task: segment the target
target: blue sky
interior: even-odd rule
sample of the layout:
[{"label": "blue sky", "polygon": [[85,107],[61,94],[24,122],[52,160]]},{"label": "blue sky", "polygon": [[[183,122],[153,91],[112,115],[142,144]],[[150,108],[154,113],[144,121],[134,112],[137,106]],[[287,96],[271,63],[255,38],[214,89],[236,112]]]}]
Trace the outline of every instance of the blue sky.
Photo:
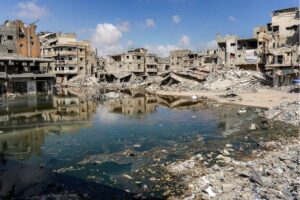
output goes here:
[{"label": "blue sky", "polygon": [[46,30],[51,31],[75,32],[80,39],[87,39],[91,40],[94,46],[98,48],[101,54],[109,54],[124,51],[131,47],[147,47],[153,52],[165,55],[170,49],[179,48],[191,48],[195,50],[199,50],[214,47],[216,34],[236,34],[242,37],[251,37],[253,26],[264,25],[271,20],[271,12],[277,9],[298,6],[298,0],[2,0],[0,10],[1,14],[0,19],[3,23],[6,19],[21,19],[28,23],[32,22],[39,18],[38,27],[38,31]]}]

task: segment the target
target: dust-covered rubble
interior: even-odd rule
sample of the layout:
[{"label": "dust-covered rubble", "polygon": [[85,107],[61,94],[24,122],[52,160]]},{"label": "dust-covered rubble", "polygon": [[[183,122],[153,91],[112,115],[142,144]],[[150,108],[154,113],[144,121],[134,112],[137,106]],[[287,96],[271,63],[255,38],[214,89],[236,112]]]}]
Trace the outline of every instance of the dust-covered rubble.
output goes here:
[{"label": "dust-covered rubble", "polygon": [[284,102],[278,106],[272,108],[264,112],[264,115],[267,119],[272,120],[277,120],[282,121],[296,125],[300,125],[300,111],[299,107],[300,105],[300,101],[296,101],[292,102]]},{"label": "dust-covered rubble", "polygon": [[[182,163],[173,163],[166,168],[173,173],[180,175],[185,174],[184,183],[188,188],[186,192],[181,196],[177,197],[173,196],[169,198],[172,199],[220,199],[299,199],[299,160],[300,156],[299,151],[299,144],[297,140],[296,142],[287,144],[280,142],[276,144],[276,150],[270,151],[262,151],[256,155],[258,158],[251,161],[237,161],[231,158],[225,161],[219,162],[213,166],[208,168],[201,163],[205,161],[198,160],[192,166],[188,165],[182,170]],[[174,170],[174,168],[178,169],[179,171]]]},{"label": "dust-covered rubble", "polygon": [[109,75],[108,78],[102,79],[98,79],[94,77],[78,76],[72,78],[66,83],[64,83],[60,86],[67,87],[88,87],[92,86],[99,87],[106,87],[108,88],[112,86],[116,88],[144,88],[149,92],[153,92],[158,90],[173,91],[207,90],[214,91],[227,91],[231,93],[255,92],[258,87],[269,83],[265,76],[262,73],[254,71],[248,71],[240,69],[235,69],[216,67],[212,68],[204,67],[200,68],[191,68],[183,71],[177,70],[164,72],[159,74],[156,76],[136,76],[134,73]]}]

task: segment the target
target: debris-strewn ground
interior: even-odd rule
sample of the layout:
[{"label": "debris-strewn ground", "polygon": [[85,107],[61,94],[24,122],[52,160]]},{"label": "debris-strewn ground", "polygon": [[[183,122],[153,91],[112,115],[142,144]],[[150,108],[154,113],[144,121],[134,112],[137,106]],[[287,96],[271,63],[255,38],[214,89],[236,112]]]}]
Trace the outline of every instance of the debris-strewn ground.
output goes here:
[{"label": "debris-strewn ground", "polygon": [[284,102],[277,106],[268,110],[264,113],[266,118],[270,120],[278,120],[282,121],[296,125],[300,125],[300,101],[296,101],[292,102]]},{"label": "debris-strewn ground", "polygon": [[98,81],[99,80],[95,77],[87,76],[79,75],[81,76],[76,76],[67,81],[67,83],[63,83],[62,85],[64,86],[75,87],[86,87],[93,86],[97,85]]},{"label": "debris-strewn ground", "polygon": [[[172,164],[167,167],[173,173],[180,175],[184,174],[183,183],[189,188],[182,197],[170,197],[170,199],[212,199],[210,198],[226,200],[227,199],[299,199],[300,179],[299,174],[299,160],[300,156],[299,149],[299,144],[297,140],[296,142],[290,144],[286,144],[282,142],[269,142],[261,145],[266,149],[257,154],[258,158],[251,161],[236,161],[230,157],[230,144],[226,145],[224,151],[217,157],[219,160],[217,164],[209,168],[204,167],[203,162],[206,162],[201,158],[201,154],[186,161]],[[269,150],[275,148],[277,149],[270,152]]]},{"label": "debris-strewn ground", "polygon": [[159,90],[174,91],[208,90],[211,91],[228,91],[228,93],[233,93],[254,92],[263,84],[269,83],[268,82],[262,73],[254,71],[248,71],[237,69],[233,69],[209,68],[206,67],[202,68],[193,68],[182,71],[170,71],[161,73],[156,76],[151,76],[145,77],[137,76],[132,73],[124,74],[105,75],[106,79],[99,79],[99,84],[96,77],[77,76],[71,79],[62,86],[73,87],[84,87],[95,86],[108,87],[112,85],[118,88],[144,88],[148,91],[151,92]]},{"label": "debris-strewn ground", "polygon": [[213,69],[203,68],[198,68],[185,71],[177,71],[167,72],[159,75],[163,79],[147,84],[146,90],[151,91],[159,90],[184,91],[198,90],[219,91],[228,91],[228,93],[233,93],[254,92],[263,84],[269,83],[262,73],[253,71],[248,71],[237,69],[223,69],[217,68]]}]

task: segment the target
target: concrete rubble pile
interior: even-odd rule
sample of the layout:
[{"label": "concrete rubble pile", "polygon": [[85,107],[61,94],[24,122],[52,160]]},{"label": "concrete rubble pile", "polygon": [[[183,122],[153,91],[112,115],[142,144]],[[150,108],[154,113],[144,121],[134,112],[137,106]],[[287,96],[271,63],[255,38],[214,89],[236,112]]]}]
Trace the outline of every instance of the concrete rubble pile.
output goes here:
[{"label": "concrete rubble pile", "polygon": [[93,86],[97,85],[98,81],[98,79],[94,77],[88,76],[76,76],[67,81],[67,83],[63,83],[62,86],[75,87],[84,87]]},{"label": "concrete rubble pile", "polygon": [[267,119],[272,120],[277,120],[282,121],[296,125],[300,126],[300,112],[299,108],[300,104],[300,101],[296,101],[292,102],[285,102],[264,112],[264,115]]},{"label": "concrete rubble pile", "polygon": [[226,90],[230,90],[236,93],[241,93],[245,91],[250,91],[255,92],[255,88],[259,88],[261,84],[266,84],[268,83],[266,79],[262,73],[254,71],[248,71],[237,69],[223,69],[219,70],[216,70],[211,72],[206,81],[204,85],[206,89],[211,90],[215,90],[219,91]]},{"label": "concrete rubble pile", "polygon": [[162,73],[157,76],[138,76],[133,73],[126,73],[106,74],[103,78],[98,81],[95,77],[78,76],[74,77],[62,86],[75,87],[85,87],[90,86],[109,87],[113,86],[119,88],[144,88],[148,91],[151,92],[159,90],[182,91],[200,90],[217,91],[225,91],[236,94],[249,91],[254,92],[263,84],[267,84],[268,82],[262,73],[253,71],[248,71],[237,69],[232,69],[217,67],[202,67],[198,68],[194,67],[183,71],[175,70]]},{"label": "concrete rubble pile", "polygon": [[[171,197],[168,199],[229,199],[299,199],[299,179],[298,175],[299,169],[299,151],[298,142],[286,145],[281,142],[277,142],[275,145],[278,150],[267,152],[272,149],[266,149],[258,154],[258,159],[251,161],[237,161],[227,156],[220,156],[219,161],[210,168],[200,167],[204,161],[199,160],[191,166],[189,166],[185,172],[180,164],[178,168],[184,171],[185,177],[183,178],[188,189],[181,197]],[[177,173],[176,171],[172,170],[174,174],[182,175],[181,171]],[[174,164],[172,164],[171,169],[174,168]],[[199,167],[193,167],[197,165]]]},{"label": "concrete rubble pile", "polygon": [[235,93],[250,92],[248,91],[254,92],[263,84],[268,84],[268,82],[262,73],[253,71],[248,71],[237,69],[223,69],[219,68],[209,69],[211,68],[194,68],[184,71],[173,71],[161,74],[160,73],[161,80],[152,83],[148,85],[147,90],[153,91],[156,90],[178,90],[183,91],[198,90],[221,91],[226,91]]}]

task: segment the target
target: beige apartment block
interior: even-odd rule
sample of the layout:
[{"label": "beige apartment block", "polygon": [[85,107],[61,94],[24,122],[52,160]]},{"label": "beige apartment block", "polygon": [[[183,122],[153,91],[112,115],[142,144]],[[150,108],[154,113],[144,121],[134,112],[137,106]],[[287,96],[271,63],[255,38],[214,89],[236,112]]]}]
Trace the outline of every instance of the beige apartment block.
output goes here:
[{"label": "beige apartment block", "polygon": [[170,64],[171,70],[185,70],[191,68],[209,66],[216,65],[218,60],[217,59],[217,50],[210,50],[199,52],[194,52],[190,50],[174,50],[170,52]]},{"label": "beige apartment block", "polygon": [[299,7],[277,10],[272,13],[272,19],[271,23],[267,24],[267,31],[270,37],[267,42],[266,59],[266,70],[271,71],[274,78],[274,85],[277,86],[286,85],[290,84],[295,77],[299,77],[299,27],[300,23],[299,12]]},{"label": "beige apartment block", "polygon": [[218,44],[218,63],[226,67],[238,67],[244,69],[266,71],[268,75],[272,76],[274,81],[274,85],[286,85],[291,84],[292,79],[299,76],[299,26],[300,22],[299,15],[299,8],[297,7],[291,8],[283,9],[272,12],[272,21],[265,26],[254,27],[253,32],[253,36],[250,38],[240,38],[235,35],[227,35],[223,37],[218,35],[216,39]]},{"label": "beige apartment block", "polygon": [[43,58],[47,58],[55,60],[55,62],[51,68],[51,72],[55,74],[57,78],[57,83],[62,83],[77,75],[86,75],[90,76],[94,74],[94,70],[97,66],[97,56],[94,49],[92,47],[90,41],[82,40],[84,41],[78,41],[75,34],[71,33],[40,33],[41,49],[41,55]]},{"label": "beige apartment block", "polygon": [[258,39],[255,35],[255,37],[247,38],[239,38],[238,36],[234,35],[227,35],[223,37],[219,35],[218,35],[216,39],[218,44],[218,63],[226,67],[238,67],[242,69],[251,70],[259,70],[262,66],[261,67],[262,61],[260,58],[258,54]]},{"label": "beige apartment block", "polygon": [[132,49],[125,53],[114,55],[109,56],[107,60],[106,71],[108,73],[116,74],[117,73],[133,73],[136,75],[153,75],[157,74],[157,69],[158,65],[156,60],[156,56],[153,54],[148,54],[146,49],[142,48],[138,48],[136,49]]}]

